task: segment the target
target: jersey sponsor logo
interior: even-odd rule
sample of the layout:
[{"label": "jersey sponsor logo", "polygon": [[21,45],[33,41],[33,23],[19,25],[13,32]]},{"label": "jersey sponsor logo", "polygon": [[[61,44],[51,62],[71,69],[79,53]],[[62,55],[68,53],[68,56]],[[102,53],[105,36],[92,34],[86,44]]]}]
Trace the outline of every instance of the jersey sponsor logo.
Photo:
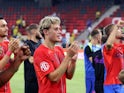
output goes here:
[{"label": "jersey sponsor logo", "polygon": [[47,62],[44,61],[40,63],[40,65],[41,71],[45,72],[49,70],[50,66]]}]

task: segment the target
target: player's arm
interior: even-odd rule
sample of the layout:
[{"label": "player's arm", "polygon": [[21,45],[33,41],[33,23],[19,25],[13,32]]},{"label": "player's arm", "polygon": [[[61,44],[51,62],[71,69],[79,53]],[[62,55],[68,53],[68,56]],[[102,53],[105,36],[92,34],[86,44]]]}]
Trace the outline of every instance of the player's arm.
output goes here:
[{"label": "player's arm", "polygon": [[70,79],[73,77],[75,70],[77,57],[78,55],[77,53],[76,56],[75,54],[71,60],[70,65],[69,63],[68,68],[66,72],[66,76],[69,80]]},{"label": "player's arm", "polygon": [[60,81],[60,79],[65,73],[68,67],[69,63],[74,55],[77,54],[79,46],[78,48],[78,46],[77,42],[76,42],[72,43],[72,44],[67,50],[67,54],[64,59],[61,63],[59,67],[55,70],[49,74],[48,73],[48,78],[52,81],[57,82],[59,79]]},{"label": "player's arm", "polygon": [[19,46],[19,41],[16,39],[12,39],[14,40],[10,41],[8,48],[8,50],[5,55],[0,61],[0,70],[2,70],[5,65],[9,62],[11,54],[15,51],[14,50],[18,48]]},{"label": "player's arm", "polygon": [[9,68],[8,68],[4,71],[0,73],[0,87],[1,87],[6,83],[7,83],[17,70],[21,62],[13,62]]},{"label": "player's arm", "polygon": [[118,28],[118,26],[117,25],[113,25],[110,30],[111,30],[111,32],[107,40],[105,45],[108,50],[110,50],[112,48],[113,44],[115,41]]},{"label": "player's arm", "polygon": [[23,61],[29,57],[30,53],[30,51],[28,47],[26,46],[21,46],[23,47],[19,48],[18,52],[16,53],[16,57],[12,63],[9,67],[10,68],[8,68],[2,72],[0,72],[0,87],[1,87],[11,79],[11,78],[18,69],[20,65]]},{"label": "player's arm", "polygon": [[84,51],[92,64],[93,61],[92,57],[93,55],[93,53],[89,46],[87,46],[84,50]]},{"label": "player's arm", "polygon": [[[116,35],[118,32],[119,28],[124,26],[124,21],[120,20],[119,20],[117,24],[112,26],[110,30],[111,30],[111,32],[107,40],[106,45],[107,49],[111,49],[115,40],[116,37],[117,39]],[[124,37],[122,33],[119,37],[118,35],[119,39],[120,37]]]}]

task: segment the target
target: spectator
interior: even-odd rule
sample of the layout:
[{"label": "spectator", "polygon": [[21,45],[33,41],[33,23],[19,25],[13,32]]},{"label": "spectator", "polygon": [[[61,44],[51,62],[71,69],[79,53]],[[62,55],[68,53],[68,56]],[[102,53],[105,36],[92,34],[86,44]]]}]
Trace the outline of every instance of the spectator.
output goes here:
[{"label": "spectator", "polygon": [[75,38],[76,37],[74,33],[72,33],[70,37],[70,43],[74,42]]},{"label": "spectator", "polygon": [[101,15],[101,12],[98,10],[97,9],[95,16],[96,20],[100,20],[99,19]]},{"label": "spectator", "polygon": [[23,17],[21,16],[16,20],[16,24],[19,28],[19,30],[22,26],[22,23]]},{"label": "spectator", "polygon": [[86,24],[88,29],[88,27],[92,27],[92,20],[90,19],[88,19]]},{"label": "spectator", "polygon": [[13,28],[13,37],[16,38],[19,31],[19,29],[17,25]]},{"label": "spectator", "polygon": [[22,28],[25,28],[26,24],[26,20],[24,19],[22,15],[16,20],[16,25],[20,28],[18,29]]}]

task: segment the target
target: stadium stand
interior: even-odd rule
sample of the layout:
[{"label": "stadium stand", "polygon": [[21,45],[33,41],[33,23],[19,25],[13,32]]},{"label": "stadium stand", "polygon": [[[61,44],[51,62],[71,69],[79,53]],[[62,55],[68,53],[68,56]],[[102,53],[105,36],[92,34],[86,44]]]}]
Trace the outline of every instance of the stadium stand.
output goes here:
[{"label": "stadium stand", "polygon": [[[111,0],[110,0],[106,2],[102,1],[96,2],[87,0],[83,0],[82,2],[78,0],[74,0],[70,1],[68,0],[68,2],[64,1],[64,2],[58,4],[58,5],[47,8],[40,8],[38,5],[38,3],[30,0],[7,0],[5,1],[3,0],[0,5],[0,12],[8,21],[9,28],[10,27],[16,23],[17,18],[18,18],[21,14],[26,21],[27,25],[31,23],[39,23],[40,19],[44,16],[49,15],[53,15],[51,14],[56,13],[56,15],[60,16],[61,19],[63,24],[67,31],[68,32],[72,33],[73,31],[73,29],[77,29],[79,33],[80,32],[83,31],[86,27],[86,23],[89,18],[93,21],[95,20],[95,13],[98,9],[101,13],[104,13],[107,8],[110,7]],[[20,33],[25,34],[22,28]]]},{"label": "stadium stand", "polygon": [[111,15],[111,17],[123,17],[124,15],[124,11],[123,13],[124,9],[124,0],[122,4],[120,4],[120,8]]}]

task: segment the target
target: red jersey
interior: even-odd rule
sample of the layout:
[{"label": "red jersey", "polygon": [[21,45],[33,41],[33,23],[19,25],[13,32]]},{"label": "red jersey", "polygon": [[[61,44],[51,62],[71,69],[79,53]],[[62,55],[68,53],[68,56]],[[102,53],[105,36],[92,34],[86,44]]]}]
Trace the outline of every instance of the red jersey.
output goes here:
[{"label": "red jersey", "polygon": [[64,74],[61,79],[57,82],[52,82],[48,79],[47,75],[51,72],[55,70],[57,68],[58,68],[64,58],[64,53],[61,47],[57,46],[53,49],[50,49],[44,46],[45,45],[40,45],[36,50],[34,54],[34,66],[38,81],[39,88],[39,92],[37,93],[66,93],[66,75]]},{"label": "red jersey", "polygon": [[[6,53],[8,49],[8,45],[9,41],[6,40],[0,43],[0,60],[3,58]],[[0,93],[11,93],[10,85],[9,82],[4,85],[5,86],[0,87]],[[10,63],[6,64],[5,68],[2,70],[6,70],[4,69],[8,68],[9,64]]]},{"label": "red jersey", "polygon": [[106,69],[106,78],[104,82],[105,85],[114,84],[121,84],[121,83],[118,78],[118,75],[121,70],[123,65],[122,66],[124,59],[124,45],[120,44],[114,44],[111,50],[106,49],[105,45],[103,49],[104,62]]}]

